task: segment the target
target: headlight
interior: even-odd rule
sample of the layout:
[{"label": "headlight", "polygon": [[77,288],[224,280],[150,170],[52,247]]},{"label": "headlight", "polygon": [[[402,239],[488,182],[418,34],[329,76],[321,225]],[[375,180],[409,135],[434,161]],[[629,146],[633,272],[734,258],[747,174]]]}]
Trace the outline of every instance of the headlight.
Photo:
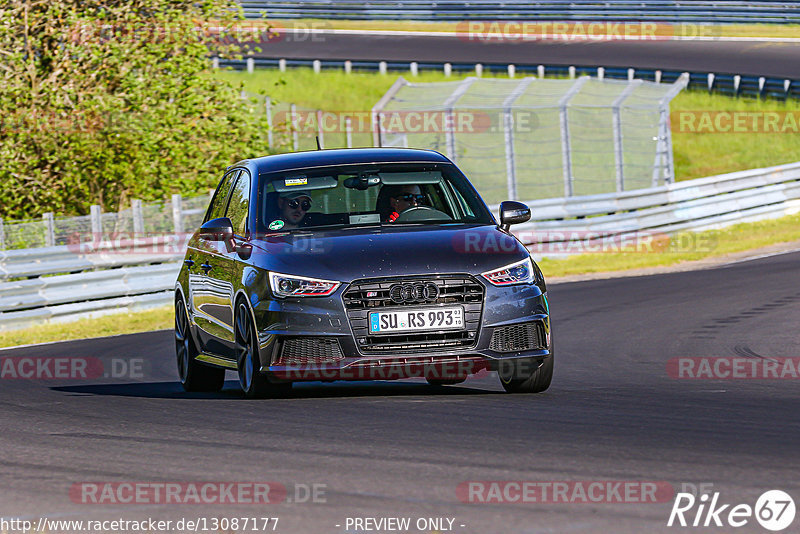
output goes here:
[{"label": "headlight", "polygon": [[274,295],[278,297],[308,297],[327,296],[333,293],[339,286],[340,282],[303,277],[271,272],[269,274],[270,286]]},{"label": "headlight", "polygon": [[504,286],[516,284],[531,283],[534,281],[534,271],[531,259],[527,258],[523,260],[500,268],[496,270],[485,272],[481,275],[494,285],[499,286]]}]

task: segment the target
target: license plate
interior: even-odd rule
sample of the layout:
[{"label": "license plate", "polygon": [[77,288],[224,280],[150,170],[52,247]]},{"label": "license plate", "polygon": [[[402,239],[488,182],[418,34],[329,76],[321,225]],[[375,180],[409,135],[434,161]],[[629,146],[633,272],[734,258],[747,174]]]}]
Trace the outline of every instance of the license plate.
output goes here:
[{"label": "license plate", "polygon": [[455,330],[464,328],[463,307],[438,307],[436,308],[419,308],[405,311],[373,312],[369,314],[369,330],[371,334],[382,333],[409,332],[417,332],[437,330]]}]

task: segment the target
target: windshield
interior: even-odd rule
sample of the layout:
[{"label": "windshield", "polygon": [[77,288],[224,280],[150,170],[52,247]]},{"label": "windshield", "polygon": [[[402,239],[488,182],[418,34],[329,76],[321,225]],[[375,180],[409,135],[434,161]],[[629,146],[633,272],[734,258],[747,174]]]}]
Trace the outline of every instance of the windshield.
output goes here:
[{"label": "windshield", "polygon": [[459,223],[482,224],[496,224],[481,199],[461,173],[453,165],[423,164],[372,164],[368,165],[329,167],[260,175],[259,209],[258,224],[262,232],[281,232],[300,229],[381,225],[430,225]]}]

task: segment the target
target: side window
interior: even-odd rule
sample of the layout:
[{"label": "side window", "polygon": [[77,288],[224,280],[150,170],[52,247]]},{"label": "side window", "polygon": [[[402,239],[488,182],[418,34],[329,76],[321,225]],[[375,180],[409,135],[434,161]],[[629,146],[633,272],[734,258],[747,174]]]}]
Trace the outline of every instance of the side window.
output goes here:
[{"label": "side window", "polygon": [[235,235],[244,236],[247,234],[247,222],[250,194],[250,177],[248,172],[242,171],[232,191],[226,213],[226,215],[232,222]]},{"label": "side window", "polygon": [[224,216],[228,194],[236,178],[240,172],[239,170],[234,170],[225,176],[218,187],[211,202],[204,222]]}]

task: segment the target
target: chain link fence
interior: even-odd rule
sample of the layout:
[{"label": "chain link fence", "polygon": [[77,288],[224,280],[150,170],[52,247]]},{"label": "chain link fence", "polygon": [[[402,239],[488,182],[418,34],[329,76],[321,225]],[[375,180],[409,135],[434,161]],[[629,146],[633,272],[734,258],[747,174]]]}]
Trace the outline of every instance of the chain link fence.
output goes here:
[{"label": "chain link fence", "polygon": [[511,80],[470,77],[460,82],[412,83],[400,78],[373,109],[375,128],[375,145],[432,148],[442,152],[459,165],[490,204],[507,199],[536,199],[607,193],[654,186],[674,181],[671,134],[668,123],[669,103],[688,83],[688,76],[682,76],[673,84],[662,84],[638,80],[608,80],[583,76],[576,79],[542,79],[533,77]]}]

